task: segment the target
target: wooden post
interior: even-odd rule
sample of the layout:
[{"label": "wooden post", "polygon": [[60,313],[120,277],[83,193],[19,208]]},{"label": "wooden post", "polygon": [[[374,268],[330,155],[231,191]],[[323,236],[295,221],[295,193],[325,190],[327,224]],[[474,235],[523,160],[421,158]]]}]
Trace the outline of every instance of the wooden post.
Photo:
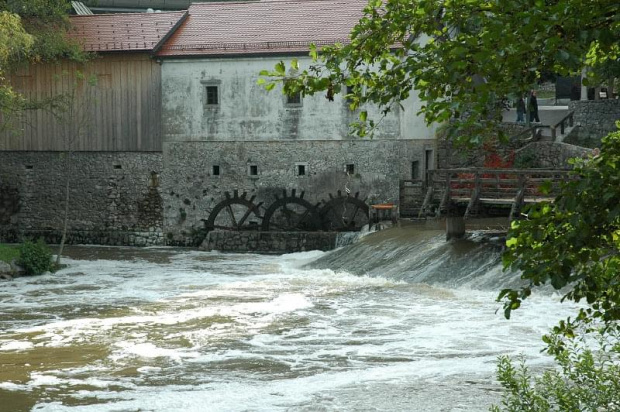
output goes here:
[{"label": "wooden post", "polygon": [[461,238],[465,236],[465,222],[463,216],[452,216],[448,215],[446,218],[446,240],[448,241],[454,238]]}]

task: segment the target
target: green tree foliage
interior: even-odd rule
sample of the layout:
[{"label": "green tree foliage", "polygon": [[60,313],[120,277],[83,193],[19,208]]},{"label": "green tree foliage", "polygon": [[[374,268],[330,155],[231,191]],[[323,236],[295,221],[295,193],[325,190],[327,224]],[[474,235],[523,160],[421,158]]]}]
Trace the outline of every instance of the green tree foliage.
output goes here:
[{"label": "green tree foliage", "polygon": [[82,52],[77,42],[66,36],[69,29],[68,11],[71,3],[67,0],[0,0],[0,113],[3,117],[1,123],[6,123],[12,117],[27,109],[36,109],[54,103],[50,101],[29,101],[16,92],[8,80],[8,74],[14,70],[29,64],[46,61],[51,61],[61,58],[67,58],[78,61],[84,61],[88,55]]},{"label": "green tree foliage", "polygon": [[490,408],[494,412],[544,412],[559,411],[566,412],[597,411],[620,411],[620,345],[617,335],[597,335],[595,342],[587,342],[581,339],[570,341],[565,348],[562,338],[555,335],[551,344],[554,348],[560,345],[562,349],[554,352],[557,368],[545,371],[539,376],[534,376],[526,365],[524,357],[515,360],[505,356],[499,357],[497,378],[505,390],[500,405]]},{"label": "green tree foliage", "polygon": [[[264,71],[260,74],[268,77],[267,88],[273,88],[273,82],[283,82],[285,93],[301,92],[305,94],[324,92],[329,100],[345,85],[352,86],[354,93],[349,98],[353,110],[369,102],[376,104],[386,113],[413,93],[418,93],[424,104],[422,111],[428,124],[453,119],[451,131],[468,131],[452,135],[465,142],[479,143],[485,131],[494,129],[500,119],[499,112],[504,98],[512,99],[530,89],[543,72],[563,74],[579,72],[586,62],[592,66],[615,54],[620,33],[620,4],[615,0],[599,0],[595,4],[578,0],[416,0],[370,0],[363,17],[352,30],[350,44],[325,47],[319,52],[314,48],[310,51],[315,63],[305,70],[288,70],[283,62],[278,64],[273,71]],[[357,134],[364,135],[373,124],[362,109]]]},{"label": "green tree foliage", "polygon": [[603,138],[600,154],[587,159],[574,159],[573,179],[563,184],[559,195],[553,203],[542,203],[526,209],[526,219],[513,222],[507,241],[508,248],[503,258],[505,266],[523,271],[521,277],[529,283],[518,290],[503,290],[499,299],[505,299],[505,316],[510,316],[511,311],[519,307],[522,301],[532,293],[533,288],[548,284],[563,293],[563,299],[579,302],[585,301],[588,305],[581,309],[575,319],[569,319],[558,326],[556,330],[569,336],[573,334],[575,324],[586,324],[594,320],[602,321],[606,326],[615,326],[620,318],[620,131]]},{"label": "green tree foliage", "polygon": [[10,63],[29,51],[33,43],[33,38],[24,29],[21,23],[21,18],[17,15],[2,10],[0,13],[0,112],[6,111],[6,108],[11,108],[23,105],[24,101],[22,97],[18,95],[6,81],[6,77],[5,69]]}]

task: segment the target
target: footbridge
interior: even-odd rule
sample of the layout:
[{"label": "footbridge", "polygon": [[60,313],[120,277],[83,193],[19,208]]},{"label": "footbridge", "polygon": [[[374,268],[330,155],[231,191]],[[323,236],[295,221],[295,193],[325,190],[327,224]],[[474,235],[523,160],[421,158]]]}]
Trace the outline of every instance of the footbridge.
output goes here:
[{"label": "footbridge", "polygon": [[408,187],[424,196],[418,208],[417,218],[436,217],[447,217],[447,238],[464,235],[464,220],[478,217],[507,216],[510,221],[517,218],[525,205],[545,201],[552,201],[559,192],[560,184],[570,178],[567,170],[458,168],[452,169],[428,170],[426,181],[409,181],[401,182],[401,187]]}]

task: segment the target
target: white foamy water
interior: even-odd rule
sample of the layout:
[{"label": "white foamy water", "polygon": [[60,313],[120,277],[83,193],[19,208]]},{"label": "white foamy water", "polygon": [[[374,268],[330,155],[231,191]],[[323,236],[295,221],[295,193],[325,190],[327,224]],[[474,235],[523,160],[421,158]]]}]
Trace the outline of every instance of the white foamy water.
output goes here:
[{"label": "white foamy water", "polygon": [[[411,281],[412,265],[402,269],[406,276],[395,275],[394,260],[405,257],[391,256],[388,276],[380,276],[378,258],[367,253],[369,272],[353,274],[344,269],[312,268],[313,262],[331,257],[318,251],[280,256],[233,255],[169,249],[73,248],[69,250],[68,268],[55,274],[0,283],[0,410],[89,411],[483,411],[499,397],[494,375],[497,355],[524,353],[535,363],[545,364],[540,336],[572,310],[552,295],[535,297],[509,321],[504,320],[494,291],[429,283]],[[437,259],[447,259],[442,250]]]}]

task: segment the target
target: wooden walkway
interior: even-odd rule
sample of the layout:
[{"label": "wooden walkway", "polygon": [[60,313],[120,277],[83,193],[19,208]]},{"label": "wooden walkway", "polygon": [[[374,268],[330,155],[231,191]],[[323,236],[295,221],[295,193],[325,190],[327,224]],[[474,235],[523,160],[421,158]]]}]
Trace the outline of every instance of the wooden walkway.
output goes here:
[{"label": "wooden walkway", "polygon": [[[428,179],[424,198],[417,217],[449,215],[455,210],[464,211],[463,217],[467,219],[480,214],[487,208],[503,208],[509,211],[509,219],[511,220],[518,216],[524,205],[544,201],[553,201],[558,192],[561,182],[569,178],[567,170],[519,169],[476,169],[464,168],[455,169],[432,170],[428,172]],[[549,190],[545,190],[546,185]]]}]

